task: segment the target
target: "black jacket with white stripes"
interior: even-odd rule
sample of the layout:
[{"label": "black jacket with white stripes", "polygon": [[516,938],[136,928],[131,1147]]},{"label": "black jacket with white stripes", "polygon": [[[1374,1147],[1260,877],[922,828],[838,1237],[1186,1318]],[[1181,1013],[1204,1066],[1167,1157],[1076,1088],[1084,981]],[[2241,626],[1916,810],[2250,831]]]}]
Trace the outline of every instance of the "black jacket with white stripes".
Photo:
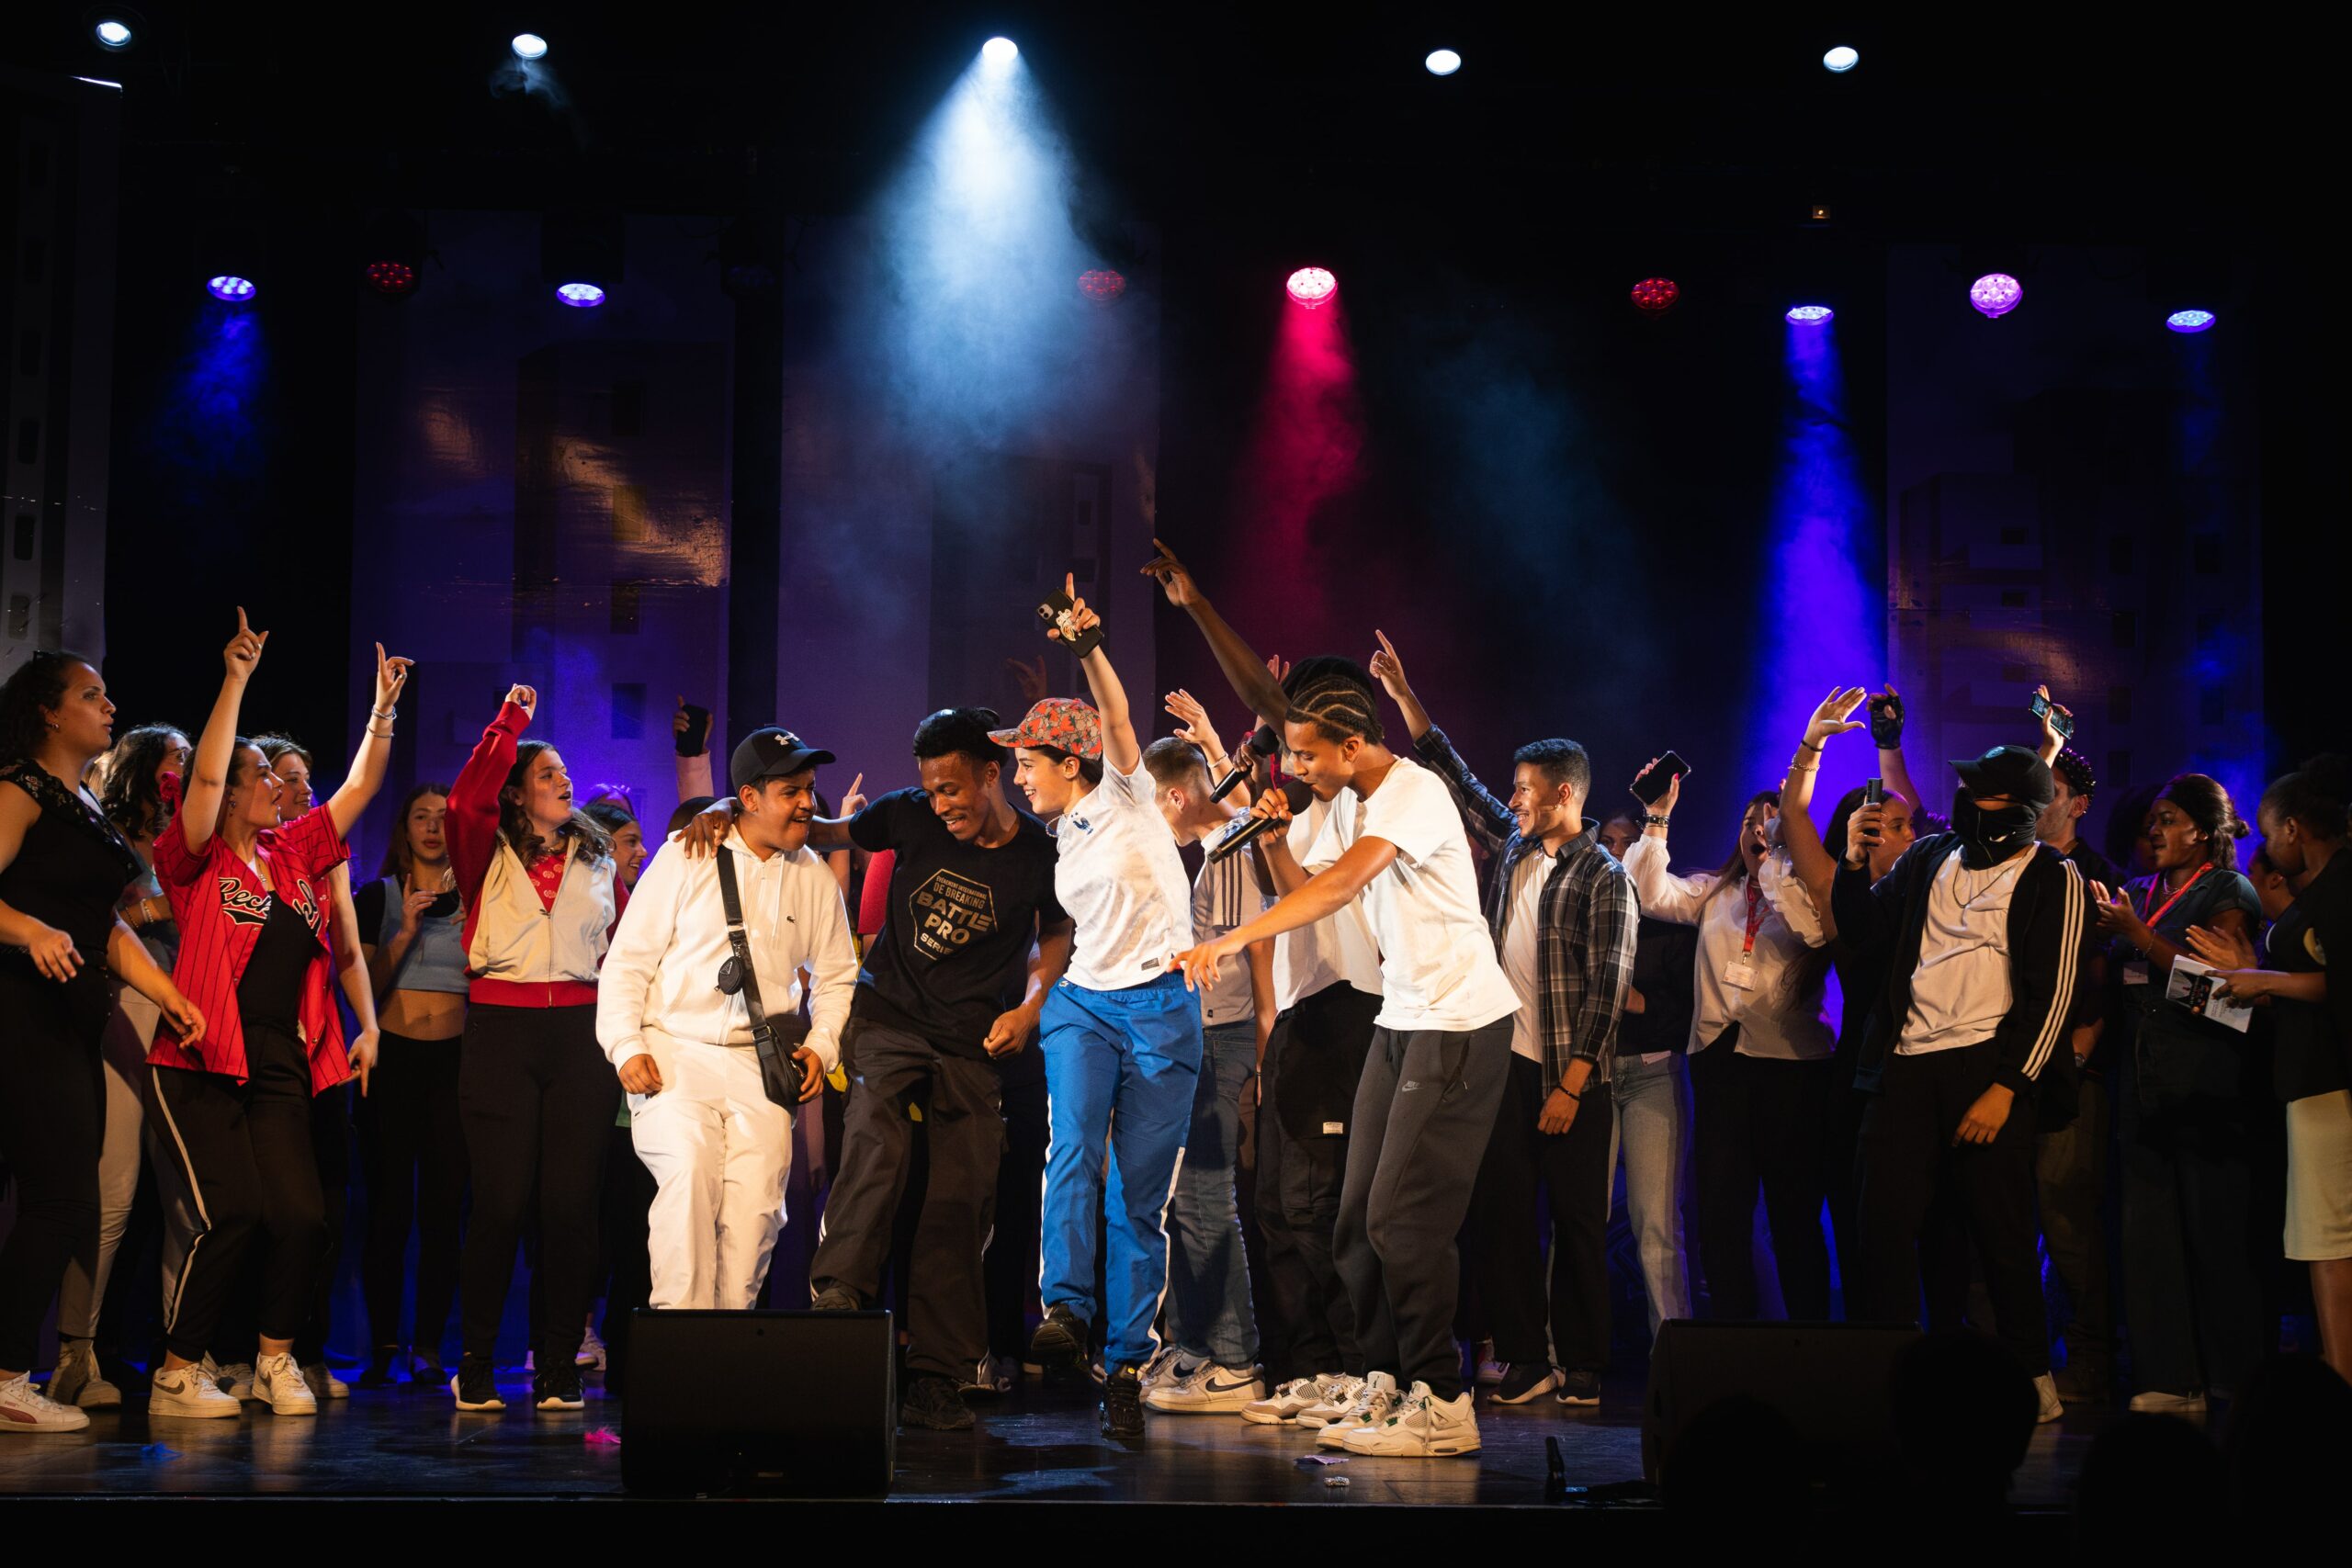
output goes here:
[{"label": "black jacket with white stripes", "polygon": [[[2046,844],[2035,844],[2008,908],[2007,948],[2013,1003],[1992,1037],[1996,1048],[1996,1079],[2026,1099],[2055,1052],[2071,1049],[2066,1039],[2088,906],[2081,876],[2066,857]],[[1886,960],[1888,980],[1871,1014],[1856,1061],[1855,1087],[1873,1093],[1909,1012],[1929,896],[1939,866],[1961,844],[1960,835],[1943,832],[1917,841],[1873,885],[1866,870],[1841,863],[1834,882],[1831,901],[1839,938],[1863,955]]]}]

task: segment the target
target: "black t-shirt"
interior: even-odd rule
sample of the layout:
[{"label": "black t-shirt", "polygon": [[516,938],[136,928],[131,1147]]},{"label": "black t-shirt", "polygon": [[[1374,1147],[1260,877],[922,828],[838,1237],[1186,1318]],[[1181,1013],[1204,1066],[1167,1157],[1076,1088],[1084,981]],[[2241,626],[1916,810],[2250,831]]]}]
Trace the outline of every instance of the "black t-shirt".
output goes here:
[{"label": "black t-shirt", "polygon": [[310,962],[320,951],[316,935],[300,912],[284,899],[273,897],[264,923],[237,986],[238,1010],[245,1025],[271,1025],[288,1032],[298,1028],[302,984]]},{"label": "black t-shirt", "polygon": [[1623,1013],[1620,1021],[1617,1052],[1620,1056],[1686,1051],[1692,1021],[1698,928],[1645,916],[1639,920],[1634,964],[1630,983],[1643,994],[1644,1011]]},{"label": "black t-shirt", "polygon": [[[2278,998],[2272,1005],[2276,1032],[2273,1079],[2278,1097],[2284,1102],[2352,1088],[2352,1068],[2344,1025],[2345,1008],[2337,987],[2331,985],[2327,1002],[2314,1004]],[[2340,851],[2301,893],[2267,934],[2266,966],[2291,974],[2326,972],[2329,950],[2352,952],[2352,858]]]},{"label": "black t-shirt", "polygon": [[913,788],[879,796],[851,820],[850,837],[861,849],[895,853],[884,928],[869,946],[853,1014],[918,1033],[945,1053],[983,1058],[983,1041],[998,1015],[1019,1003],[1025,987],[1028,955],[1040,923],[1050,928],[1068,919],[1054,897],[1057,846],[1040,823],[1019,812],[1013,840],[992,850],[959,841],[939,822],[924,792]]}]

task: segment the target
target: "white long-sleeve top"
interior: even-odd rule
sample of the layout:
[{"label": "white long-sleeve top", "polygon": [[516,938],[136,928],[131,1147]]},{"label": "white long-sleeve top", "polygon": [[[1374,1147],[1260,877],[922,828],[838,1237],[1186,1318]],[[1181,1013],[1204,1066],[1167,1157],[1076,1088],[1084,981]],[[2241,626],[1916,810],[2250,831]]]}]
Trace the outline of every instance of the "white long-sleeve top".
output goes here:
[{"label": "white long-sleeve top", "polygon": [[[683,1041],[744,1047],[753,1043],[744,998],[718,991],[716,979],[731,952],[715,857],[690,859],[673,840],[650,860],[616,930],[601,972],[597,1005],[597,1039],[615,1067],[649,1049],[642,1037],[649,1029]],[[732,830],[718,852],[732,855],[742,914],[764,1011],[772,1019],[788,1018],[802,1003],[802,968],[814,976],[808,1042],[830,1072],[839,1062],[839,1035],[849,1015],[858,965],[838,884],[829,867],[808,849],[761,858]]]},{"label": "white long-sleeve top", "polygon": [[1822,968],[1803,964],[1807,950],[1824,945],[1826,931],[1806,890],[1780,850],[1765,857],[1757,874],[1759,919],[1749,960],[1753,983],[1745,987],[1730,985],[1727,976],[1747,947],[1749,906],[1745,888],[1727,888],[1710,900],[1706,896],[1718,879],[1712,872],[1690,877],[1673,874],[1666,840],[1645,834],[1630,848],[1623,863],[1636,891],[1643,915],[1698,927],[1693,1025],[1687,1049],[1696,1054],[1733,1024],[1740,1025],[1736,1054],[1784,1060],[1815,1060],[1834,1055],[1835,1034],[1822,1013]]}]

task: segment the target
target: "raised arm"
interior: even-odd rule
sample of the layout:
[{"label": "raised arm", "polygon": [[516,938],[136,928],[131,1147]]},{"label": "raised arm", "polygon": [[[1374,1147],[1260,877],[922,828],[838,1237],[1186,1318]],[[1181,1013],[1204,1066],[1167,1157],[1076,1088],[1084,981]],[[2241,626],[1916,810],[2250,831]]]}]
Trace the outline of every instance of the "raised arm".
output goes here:
[{"label": "raised arm", "polygon": [[1414,692],[1401,664],[1401,660],[1385,632],[1374,628],[1380,649],[1373,655],[1369,664],[1370,672],[1378,679],[1399,708],[1412,738],[1417,743],[1436,727]]},{"label": "raised arm", "polygon": [[1882,693],[1868,698],[1870,728],[1877,750],[1880,775],[1888,792],[1901,795],[1917,814],[1926,805],[1909,775],[1900,745],[1905,723],[1905,703],[1890,680]]},{"label": "raised arm", "polygon": [[1384,632],[1374,629],[1380,649],[1372,656],[1369,668],[1399,707],[1412,738],[1417,756],[1441,775],[1453,796],[1467,833],[1491,854],[1504,852],[1518,825],[1510,808],[1488,791],[1451,745],[1450,739],[1437,728],[1412,689],[1395,648]]},{"label": "raised arm", "polygon": [[2052,700],[2048,685],[2044,683],[2036,686],[2036,694],[2048,705],[2041,720],[2041,735],[2036,748],[2037,753],[2045,764],[2052,764],[2065,746],[2066,737],[2057,728],[2059,719],[2073,720],[2071,709]]},{"label": "raised arm", "polygon": [[1792,865],[1818,910],[1829,911],[1837,864],[1826,849],[1809,812],[1826,739],[1865,727],[1849,716],[1866,698],[1864,688],[1834,690],[1815,709],[1784,778],[1780,812],[1782,843],[1788,848]]},{"label": "raised arm", "polygon": [[454,782],[447,800],[445,831],[460,896],[470,907],[479,897],[494,852],[500,812],[499,795],[516,760],[519,739],[535,716],[537,697],[534,688],[517,683],[511,687],[496,717],[492,721]]},{"label": "raised arm", "polygon": [[[375,644],[377,667],[371,716],[345,781],[326,804],[338,836],[347,836],[381,785],[388,766],[391,732],[397,704],[413,661],[402,657],[387,658],[382,643]],[[345,902],[348,904],[346,876]]]},{"label": "raised arm", "polygon": [[176,829],[190,854],[201,854],[214,832],[232,769],[243,695],[265,648],[268,633],[254,633],[243,607],[238,608],[238,629],[223,651],[225,672],[222,685],[191,760],[188,781],[176,814]]},{"label": "raised arm", "polygon": [[1156,536],[1153,542],[1158,554],[1140,570],[1159,581],[1169,602],[1186,612],[1199,628],[1234,693],[1265,722],[1280,727],[1288,714],[1288,701],[1274,672],[1220,616],[1170,547]]},{"label": "raised arm", "polygon": [[677,698],[678,707],[673,716],[674,781],[678,803],[716,795],[708,743],[712,716],[710,710],[687,702],[681,694]]},{"label": "raised arm", "polygon": [[[1642,914],[1684,925],[1697,925],[1708,891],[1715,879],[1712,874],[1681,877],[1672,873],[1667,825],[1654,820],[1645,825],[1643,836],[1628,850],[1623,863],[1634,883]],[[1653,818],[1670,818],[1679,801],[1679,779],[1678,775],[1648,813]]]},{"label": "raised arm", "polygon": [[[1099,716],[1105,764],[1122,775],[1133,773],[1141,761],[1141,746],[1135,729],[1128,698],[1103,646],[1099,644],[1080,660]],[[1101,626],[1100,615],[1075,593],[1074,575],[1066,574],[1065,592],[1073,600],[1069,616],[1080,633]],[[1058,628],[1047,634],[1059,641]]]}]

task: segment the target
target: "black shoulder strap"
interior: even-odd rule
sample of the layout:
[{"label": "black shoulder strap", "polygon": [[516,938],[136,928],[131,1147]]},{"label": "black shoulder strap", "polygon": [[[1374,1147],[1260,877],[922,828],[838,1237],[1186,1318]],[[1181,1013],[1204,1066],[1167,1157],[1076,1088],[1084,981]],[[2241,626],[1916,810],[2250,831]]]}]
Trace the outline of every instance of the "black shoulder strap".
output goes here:
[{"label": "black shoulder strap", "polygon": [[764,1068],[775,1065],[777,1055],[774,1031],[764,1011],[749,942],[743,926],[739,890],[729,849],[723,841],[714,847],[725,919],[729,929],[729,948],[741,972],[741,994],[746,1004],[753,1038]]}]

